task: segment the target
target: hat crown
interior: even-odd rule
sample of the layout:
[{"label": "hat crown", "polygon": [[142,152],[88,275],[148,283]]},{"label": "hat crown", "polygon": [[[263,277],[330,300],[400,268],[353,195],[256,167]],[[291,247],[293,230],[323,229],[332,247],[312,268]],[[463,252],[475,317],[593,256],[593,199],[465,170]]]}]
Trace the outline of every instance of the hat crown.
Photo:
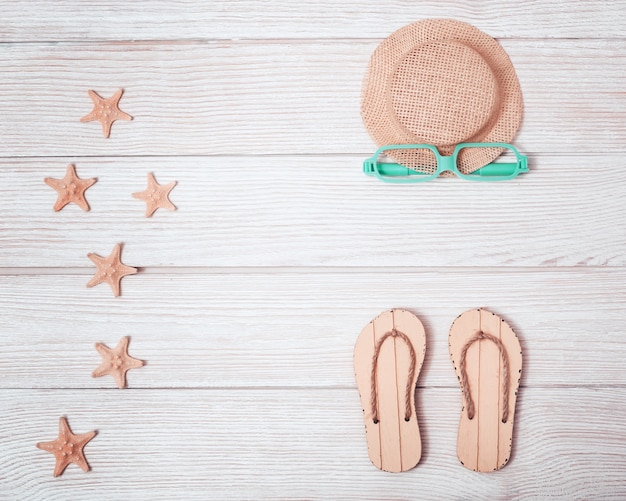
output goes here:
[{"label": "hat crown", "polygon": [[498,107],[498,91],[497,82],[491,68],[478,52],[462,42],[451,40],[421,44],[407,52],[399,61],[391,75],[387,90],[391,114],[404,132],[413,136],[415,142],[433,144],[445,150],[460,142],[473,140],[493,119]]}]

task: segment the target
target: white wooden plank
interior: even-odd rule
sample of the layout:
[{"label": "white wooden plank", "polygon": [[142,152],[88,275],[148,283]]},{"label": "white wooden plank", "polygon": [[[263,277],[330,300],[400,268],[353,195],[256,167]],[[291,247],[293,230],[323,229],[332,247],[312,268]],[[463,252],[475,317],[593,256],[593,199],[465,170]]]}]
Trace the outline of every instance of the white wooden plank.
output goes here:
[{"label": "white wooden plank", "polygon": [[[418,467],[400,475],[378,471],[368,459],[357,390],[308,389],[180,391],[3,391],[0,449],[6,459],[2,471],[3,495],[10,499],[67,499],[68,495],[82,499],[173,499],[184,493],[185,499],[289,499],[490,498],[534,499],[556,497],[565,499],[616,498],[626,497],[626,419],[623,412],[626,401],[626,389],[554,388],[523,389],[520,393],[512,459],[500,472],[480,475],[460,466],[454,452],[461,393],[453,389],[435,388],[418,391],[418,410],[426,452]],[[58,416],[66,415],[75,433],[98,429],[98,434],[85,449],[92,471],[85,474],[72,464],[61,478],[52,478],[53,456],[34,447],[36,442],[56,438]]]},{"label": "white wooden plank", "polygon": [[478,3],[460,0],[447,2],[429,1],[407,2],[400,0],[381,1],[368,0],[335,2],[331,0],[301,3],[259,0],[208,2],[165,2],[157,0],[136,0],[130,3],[122,0],[112,0],[95,2],[86,0],[34,1],[5,0],[0,5],[0,17],[4,25],[0,37],[3,42],[54,40],[117,40],[216,39],[335,38],[364,38],[383,37],[406,23],[429,17],[450,17],[475,24],[495,37],[625,37],[626,11],[623,2],[591,0],[570,3],[557,0],[522,2],[511,0],[491,0]]},{"label": "white wooden plank", "polygon": [[[376,42],[331,41],[323,42],[274,43],[242,42],[31,44],[0,44],[0,100],[6,120],[0,121],[0,156],[34,156],[280,154],[369,152],[374,148],[359,117],[361,83],[370,54],[375,50]],[[526,109],[524,122],[516,143],[526,152],[626,152],[626,95],[622,92],[626,61],[626,40],[507,40],[503,45],[510,54],[521,81]],[[107,97],[120,88],[126,89],[120,108],[135,117],[132,122],[116,122],[109,139],[104,139],[98,123],[82,123],[78,120],[93,108],[86,90],[94,89]]]},{"label": "white wooden plank", "polygon": [[[626,262],[626,209],[623,199],[626,171],[620,168],[621,156],[531,156],[531,173],[507,183],[474,183],[446,178],[417,186],[392,186],[361,174],[362,156],[331,157],[117,158],[84,158],[6,159],[0,161],[0,212],[3,216],[0,234],[0,267],[92,267],[85,254],[94,252],[107,256],[116,242],[124,242],[123,258],[129,266],[250,266],[624,266]],[[86,192],[92,211],[84,212],[72,204],[56,214],[52,208],[57,194],[42,181],[45,176],[62,177],[68,162],[75,162],[80,177],[98,177],[98,182]],[[131,193],[145,189],[147,172],[154,172],[159,182],[179,181],[170,196],[178,211],[159,210],[152,218],[144,218],[145,204],[131,197]]]},{"label": "white wooden plank", "polygon": [[418,385],[456,387],[457,381],[448,353],[448,333],[453,320],[466,309],[484,306],[509,322],[519,337],[524,351],[523,385],[626,385],[623,365],[626,358],[625,270],[521,270],[442,268],[425,271],[396,270],[352,271],[310,270],[241,272],[193,275],[145,273],[124,279],[121,298],[115,298],[105,286],[87,290],[88,275],[72,275],[61,269],[56,276],[0,276],[0,373],[0,388],[116,388],[111,377],[92,379],[91,374],[101,360],[94,347],[95,341],[114,346],[124,334],[131,336],[130,355],[148,362],[145,367],[128,372],[130,388],[299,386],[355,388],[352,353],[359,332],[373,317],[392,307],[404,308],[417,314],[425,326],[427,339],[426,359]]}]

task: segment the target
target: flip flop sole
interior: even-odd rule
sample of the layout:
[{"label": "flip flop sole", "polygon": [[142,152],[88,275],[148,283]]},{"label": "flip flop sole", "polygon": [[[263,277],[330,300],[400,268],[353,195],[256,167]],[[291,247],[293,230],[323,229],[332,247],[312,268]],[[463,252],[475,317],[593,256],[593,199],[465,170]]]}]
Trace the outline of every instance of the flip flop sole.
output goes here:
[{"label": "flip flop sole", "polygon": [[522,367],[522,352],[518,338],[508,324],[498,316],[484,309],[473,309],[461,314],[452,324],[449,335],[449,349],[451,358],[461,385],[463,401],[457,440],[457,455],[463,465],[472,470],[482,472],[496,471],[508,463],[511,453],[515,407]]},{"label": "flip flop sole", "polygon": [[383,313],[370,322],[362,331],[357,340],[354,351],[354,364],[356,379],[363,407],[369,456],[373,464],[382,470],[393,472],[399,472],[409,470],[417,465],[421,456],[421,441],[415,408],[414,394],[417,381],[424,359],[426,345],[423,325],[417,317],[406,310],[394,309]]}]

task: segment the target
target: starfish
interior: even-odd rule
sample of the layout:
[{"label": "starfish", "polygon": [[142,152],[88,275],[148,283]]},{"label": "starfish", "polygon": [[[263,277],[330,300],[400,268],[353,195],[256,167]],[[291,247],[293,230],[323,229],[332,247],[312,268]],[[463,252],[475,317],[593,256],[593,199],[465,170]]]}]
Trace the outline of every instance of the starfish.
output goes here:
[{"label": "starfish", "polygon": [[79,206],[83,211],[89,211],[90,207],[85,197],[85,191],[98,181],[96,178],[82,179],[77,176],[74,164],[68,164],[65,175],[63,179],[45,178],[44,182],[57,191],[58,195],[57,200],[54,206],[54,211],[58,212],[67,205],[72,202]]},{"label": "starfish", "polygon": [[135,274],[138,272],[137,268],[127,266],[122,263],[120,258],[121,252],[121,246],[118,242],[114,247],[111,253],[108,257],[104,258],[94,253],[90,253],[86,256],[98,267],[94,276],[87,284],[87,287],[92,287],[104,282],[108,283],[112,289],[115,297],[120,296],[120,284],[123,277],[129,275]]},{"label": "starfish", "polygon": [[54,477],[59,477],[70,463],[76,463],[83,471],[88,472],[90,468],[86,460],[83,450],[85,446],[97,433],[95,430],[84,434],[73,434],[65,417],[59,418],[59,435],[56,440],[49,442],[41,442],[36,444],[36,447],[54,454],[56,461],[54,472]]},{"label": "starfish", "polygon": [[130,369],[143,367],[144,361],[131,357],[128,353],[128,345],[130,340],[130,336],[124,336],[119,342],[116,347],[112,349],[101,343],[96,343],[95,347],[103,359],[101,365],[92,373],[92,377],[100,377],[109,374],[113,377],[119,388],[125,388],[127,385],[126,378],[126,374]]},{"label": "starfish", "polygon": [[138,192],[131,194],[134,198],[142,200],[146,203],[146,217],[151,217],[158,208],[162,208],[170,210],[176,210],[176,208],[169,199],[169,194],[178,182],[174,181],[164,185],[159,185],[154,176],[153,173],[148,173],[148,185],[146,190],[142,192]]},{"label": "starfish", "polygon": [[101,122],[104,137],[109,138],[111,127],[114,121],[119,120],[133,120],[132,116],[120,110],[119,103],[123,93],[123,89],[119,89],[113,96],[107,99],[103,98],[94,91],[90,89],[88,92],[94,103],[94,109],[88,114],[80,119],[81,122],[97,121]]}]

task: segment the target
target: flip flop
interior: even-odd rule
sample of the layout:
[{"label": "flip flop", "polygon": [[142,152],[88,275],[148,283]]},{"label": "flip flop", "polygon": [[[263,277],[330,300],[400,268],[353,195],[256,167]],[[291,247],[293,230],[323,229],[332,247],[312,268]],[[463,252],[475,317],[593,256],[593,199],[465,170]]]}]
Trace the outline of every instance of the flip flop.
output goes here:
[{"label": "flip flop", "polygon": [[482,472],[496,471],[506,465],[511,455],[514,413],[522,366],[522,353],[519,341],[510,326],[498,316],[484,309],[474,309],[465,312],[454,321],[449,332],[449,348],[451,359],[460,382],[463,398],[463,402],[457,440],[457,455],[463,465],[472,470]]},{"label": "flip flop", "polygon": [[406,310],[394,309],[383,313],[370,322],[362,331],[357,340],[354,351],[354,365],[357,384],[360,394],[364,415],[369,456],[373,464],[382,470],[393,472],[407,471],[417,465],[421,456],[421,441],[415,408],[414,394],[418,377],[424,358],[426,345],[424,327],[416,316]]}]

